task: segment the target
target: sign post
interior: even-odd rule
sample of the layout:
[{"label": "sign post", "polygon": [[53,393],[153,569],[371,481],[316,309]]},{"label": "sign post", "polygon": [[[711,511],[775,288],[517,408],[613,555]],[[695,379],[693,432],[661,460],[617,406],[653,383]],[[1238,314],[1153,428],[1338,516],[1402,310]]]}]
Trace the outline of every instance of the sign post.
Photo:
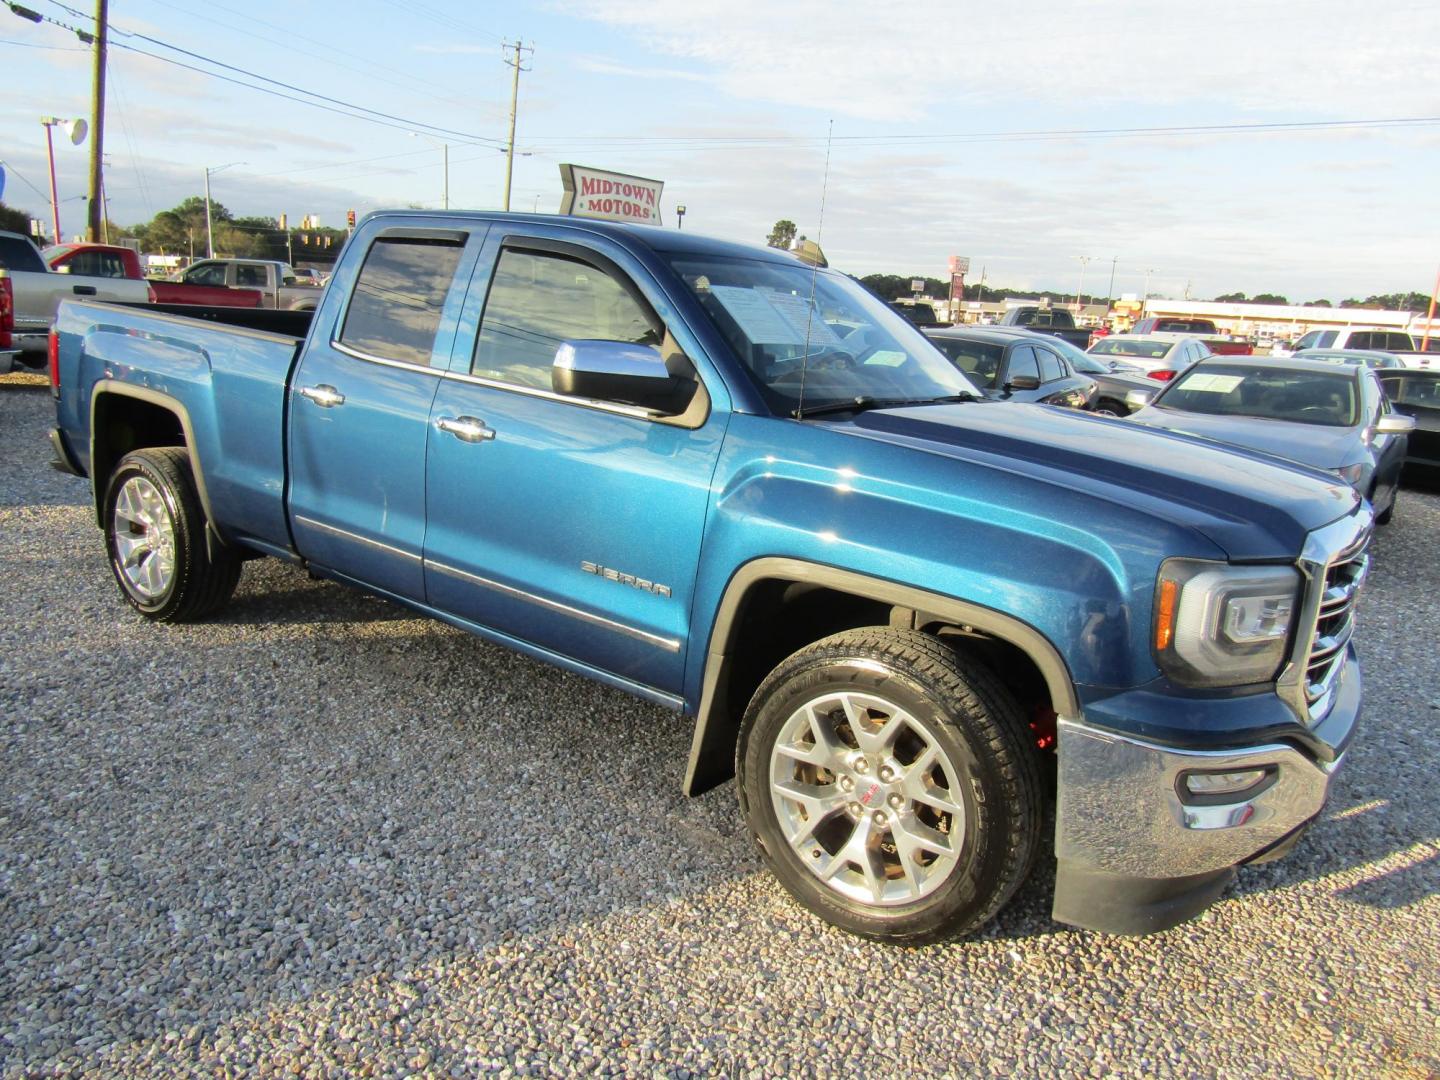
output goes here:
[{"label": "sign post", "polygon": [[569,164],[559,164],[564,192],[560,213],[564,215],[661,226],[660,204],[664,185],[661,181]]}]

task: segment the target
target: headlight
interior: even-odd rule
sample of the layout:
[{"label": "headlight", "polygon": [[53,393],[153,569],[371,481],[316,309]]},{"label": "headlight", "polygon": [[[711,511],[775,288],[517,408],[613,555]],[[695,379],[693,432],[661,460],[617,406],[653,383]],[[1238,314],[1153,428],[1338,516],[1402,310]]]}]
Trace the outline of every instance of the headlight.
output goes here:
[{"label": "headlight", "polygon": [[1190,686],[1218,687],[1252,684],[1274,679],[1286,657],[1291,626],[1298,606],[1299,576],[1294,568],[1275,566],[1241,567],[1189,559],[1169,559],[1162,566],[1157,584],[1153,646],[1160,668],[1175,681]]},{"label": "headlight", "polygon": [[1364,463],[1356,463],[1336,470],[1339,476],[1348,483],[1353,485],[1359,482],[1362,476],[1364,469]]}]

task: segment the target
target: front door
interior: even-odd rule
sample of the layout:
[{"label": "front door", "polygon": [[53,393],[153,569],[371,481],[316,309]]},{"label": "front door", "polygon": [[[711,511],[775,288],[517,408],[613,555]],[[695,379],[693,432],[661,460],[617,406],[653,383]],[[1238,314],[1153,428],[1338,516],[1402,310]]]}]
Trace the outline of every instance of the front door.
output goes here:
[{"label": "front door", "polygon": [[666,693],[680,691],[693,588],[710,488],[723,433],[723,415],[701,416],[686,426],[654,420],[636,409],[565,398],[550,389],[555,349],[566,339],[602,339],[661,346],[667,329],[624,270],[600,254],[562,244],[493,236],[479,264],[493,269],[473,351],[456,361],[433,402],[426,491],[429,527],[425,545],[427,591],[432,605],[563,657]]},{"label": "front door", "polygon": [[[462,231],[389,229],[374,237],[343,312],[320,311],[311,341],[291,384],[289,406],[290,512],[297,549],[320,570],[334,572],[404,598],[424,600],[425,473],[430,413],[441,373],[435,357],[448,357],[454,318],[446,322],[444,313],[463,304],[464,286],[459,274],[467,237]],[[334,334],[322,335],[320,320],[333,321]]]}]

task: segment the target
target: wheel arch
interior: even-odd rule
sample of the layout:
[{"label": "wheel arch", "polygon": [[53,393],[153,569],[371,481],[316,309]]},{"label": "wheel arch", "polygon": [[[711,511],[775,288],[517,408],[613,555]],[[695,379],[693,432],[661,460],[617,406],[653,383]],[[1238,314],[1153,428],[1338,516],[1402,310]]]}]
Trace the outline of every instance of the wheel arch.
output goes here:
[{"label": "wheel arch", "polygon": [[214,519],[203,470],[197,454],[194,429],[188,410],[179,400],[163,392],[113,380],[99,380],[93,388],[90,405],[90,453],[89,466],[97,524],[104,528],[104,498],[110,475],[117,463],[127,454],[135,450],[158,446],[183,446],[188,454],[198,496],[207,521],[207,536],[211,542],[219,540],[210,524]]},{"label": "wheel arch", "polygon": [[[756,679],[755,663],[748,668],[741,637],[748,624],[792,603],[820,601],[821,619],[806,628],[804,645],[839,630],[879,624],[968,635],[991,642],[1031,665],[1042,681],[1054,712],[1071,718],[1080,714],[1078,697],[1066,663],[1057,649],[1040,631],[1008,614],[949,596],[847,570],[791,558],[760,558],[744,564],[729,581],[717,610],[704,663],[700,697],[684,783],[685,794],[699,795],[734,776],[734,755],[741,719],[750,694],[771,665],[767,656],[758,666],[767,668]],[[787,648],[773,659],[777,663],[794,649]]]}]

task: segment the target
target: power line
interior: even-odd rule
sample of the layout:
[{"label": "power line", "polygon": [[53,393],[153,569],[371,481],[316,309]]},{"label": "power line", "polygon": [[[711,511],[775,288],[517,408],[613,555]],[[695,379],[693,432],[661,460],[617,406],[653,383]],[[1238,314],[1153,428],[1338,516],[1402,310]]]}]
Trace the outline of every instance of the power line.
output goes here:
[{"label": "power line", "polygon": [[[404,130],[426,129],[436,133],[479,144],[498,145],[500,140],[405,118],[322,94],[236,66],[141,33],[124,30],[107,23],[110,31],[128,38],[139,39],[210,65],[306,96],[296,98],[234,79],[115,41],[112,45],[225,81],[319,108],[325,108],[320,101],[354,111],[342,114],[357,119],[381,118],[396,122],[384,125]],[[57,0],[49,0],[53,5],[65,11],[84,17],[84,13]],[[77,33],[83,32],[48,16],[40,16],[43,20]],[[14,0],[6,0],[7,6],[15,8]],[[356,112],[370,115],[356,117]]]}]

